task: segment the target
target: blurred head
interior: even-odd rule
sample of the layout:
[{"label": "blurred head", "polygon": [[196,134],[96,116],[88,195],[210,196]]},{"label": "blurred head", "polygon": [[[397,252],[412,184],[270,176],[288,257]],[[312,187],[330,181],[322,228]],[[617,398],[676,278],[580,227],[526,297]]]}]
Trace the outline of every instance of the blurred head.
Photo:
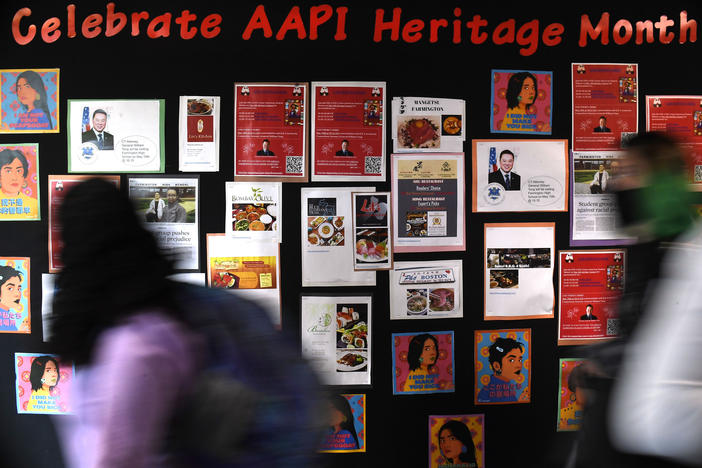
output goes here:
[{"label": "blurred head", "polygon": [[358,438],[355,428],[353,415],[349,401],[342,395],[335,394],[331,396],[329,401],[330,405],[330,426],[337,432],[340,430],[346,430],[351,433],[358,448]]},{"label": "blurred head", "polygon": [[573,368],[568,377],[567,384],[568,389],[574,394],[576,403],[583,405],[586,403],[586,395],[585,380],[587,376],[587,372],[582,362]]},{"label": "blurred head", "polygon": [[518,107],[520,105],[528,107],[534,104],[538,92],[537,81],[534,75],[528,72],[519,72],[512,75],[509,79],[506,94],[507,105],[510,109]]},{"label": "blurred head", "polygon": [[22,280],[22,276],[21,272],[7,265],[2,265],[0,268],[0,307],[9,310],[19,307],[22,295],[22,288],[21,284]]},{"label": "blurred head", "polygon": [[440,429],[438,433],[438,439],[440,451],[443,457],[447,459],[452,464],[475,462],[475,448],[470,431],[464,423],[456,420],[449,420]]},{"label": "blurred head", "polygon": [[262,149],[264,150],[268,150],[270,144],[268,139],[264,139],[262,142]]},{"label": "blurred head", "polygon": [[160,198],[160,194],[159,192],[155,192],[154,195],[154,199],[158,201]]},{"label": "blurred head", "polygon": [[599,119],[599,126],[601,127],[605,127],[607,122],[606,118],[605,116],[601,116]]},{"label": "blurred head", "polygon": [[495,374],[506,380],[515,380],[521,374],[524,349],[523,344],[511,338],[498,337],[495,341],[489,348],[489,362],[491,367]]},{"label": "blurred head", "polygon": [[509,150],[504,150],[500,153],[499,160],[499,165],[503,172],[508,173],[512,170],[514,162],[514,153]]},{"label": "blurred head", "polygon": [[7,149],[0,151],[0,189],[4,194],[12,196],[17,196],[25,183],[26,178],[28,174],[29,165],[28,161],[22,152],[18,150]]},{"label": "blurred head", "polygon": [[592,313],[593,309],[593,306],[590,304],[589,303],[586,307],[586,312],[588,315]]},{"label": "blurred head", "polygon": [[30,383],[33,391],[38,390],[45,386],[52,390],[59,382],[60,378],[59,364],[57,360],[51,356],[42,356],[35,358],[32,362],[30,372]]},{"label": "blurred head", "polygon": [[437,339],[433,336],[429,334],[421,334],[413,337],[410,341],[408,349],[408,363],[411,371],[421,368],[419,367],[429,368],[436,364],[438,358],[439,348]]},{"label": "blurred head", "polygon": [[178,194],[176,190],[174,189],[169,189],[167,192],[167,196],[168,204],[171,205],[177,202],[178,198]]},{"label": "blurred head", "polygon": [[349,144],[348,140],[342,140],[341,147],[343,151],[349,150],[348,149]]}]

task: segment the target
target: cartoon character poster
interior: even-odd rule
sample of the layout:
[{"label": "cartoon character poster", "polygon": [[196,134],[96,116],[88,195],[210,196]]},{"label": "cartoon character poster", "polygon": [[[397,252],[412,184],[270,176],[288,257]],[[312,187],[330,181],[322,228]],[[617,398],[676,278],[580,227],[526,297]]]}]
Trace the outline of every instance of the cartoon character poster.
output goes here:
[{"label": "cartoon character poster", "polygon": [[439,415],[429,416],[429,468],[466,467],[484,468],[485,464],[484,460],[485,454],[484,414],[464,414],[460,415]]},{"label": "cartoon character poster", "polygon": [[559,383],[557,431],[575,431],[579,429],[582,419],[583,406],[585,403],[584,389],[583,387],[585,375],[584,360],[573,358],[564,358],[559,360]]},{"label": "cartoon character poster", "polygon": [[366,394],[334,394],[329,396],[329,426],[325,434],[319,451],[329,453],[366,452]]},{"label": "cartoon character poster", "polygon": [[30,258],[24,257],[0,257],[0,333],[20,333],[29,334],[31,330],[30,297]]},{"label": "cartoon character poster", "polygon": [[499,70],[492,70],[491,95],[491,133],[509,133],[552,134],[552,72],[545,71]]},{"label": "cartoon character poster", "polygon": [[0,71],[0,133],[59,133],[59,69],[8,69]]},{"label": "cartoon character poster", "polygon": [[17,410],[18,414],[67,414],[71,412],[71,393],[74,374],[73,364],[66,362],[53,355],[34,353],[15,353],[16,394]]},{"label": "cartoon character poster", "polygon": [[475,330],[475,404],[497,404],[526,403],[530,402],[531,356],[531,329],[505,329],[501,330]]},{"label": "cartoon character poster", "polygon": [[40,220],[39,191],[38,144],[34,143],[18,144],[0,145],[0,221],[17,221]]},{"label": "cartoon character poster", "polygon": [[455,391],[454,364],[453,330],[433,332],[395,333],[392,335],[393,341],[393,394],[448,393]]}]

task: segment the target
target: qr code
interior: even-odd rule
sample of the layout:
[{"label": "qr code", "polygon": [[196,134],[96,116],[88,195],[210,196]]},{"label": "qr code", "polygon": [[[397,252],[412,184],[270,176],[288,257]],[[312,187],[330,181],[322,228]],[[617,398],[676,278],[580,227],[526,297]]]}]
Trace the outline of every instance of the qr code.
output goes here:
[{"label": "qr code", "polygon": [[607,319],[606,336],[618,336],[620,333],[620,328],[619,319]]},{"label": "qr code", "polygon": [[285,173],[290,174],[301,174],[303,170],[303,156],[286,156],[286,164]]},{"label": "qr code", "polygon": [[702,181],[702,165],[695,165],[694,172],[694,180],[695,182],[699,182]]},{"label": "qr code", "polygon": [[382,174],[382,157],[374,156],[366,156],[365,159],[365,167],[364,172],[367,174]]}]

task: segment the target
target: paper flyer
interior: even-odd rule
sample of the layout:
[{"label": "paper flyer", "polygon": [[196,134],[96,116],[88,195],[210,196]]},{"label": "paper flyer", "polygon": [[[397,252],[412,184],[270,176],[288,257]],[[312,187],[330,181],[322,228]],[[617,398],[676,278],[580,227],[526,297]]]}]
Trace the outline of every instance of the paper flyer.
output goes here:
[{"label": "paper flyer", "polygon": [[553,74],[549,71],[501,70],[492,70],[491,93],[491,119],[490,128],[491,133],[500,133],[537,134],[548,135],[552,134],[553,82]]},{"label": "paper flyer", "polygon": [[464,157],[463,153],[443,154],[433,155],[412,155],[392,154],[392,172],[393,245],[396,252],[462,251],[466,249],[465,184]]},{"label": "paper flyer", "polygon": [[575,431],[579,430],[582,422],[584,405],[584,396],[586,391],[585,384],[586,372],[583,366],[584,360],[576,358],[561,358],[559,361],[559,385],[557,431]]},{"label": "paper flyer", "polygon": [[0,133],[60,133],[59,110],[59,86],[60,70],[56,68],[33,69],[0,69]]},{"label": "paper flyer", "polygon": [[475,404],[496,404],[529,403],[531,391],[531,329],[504,329],[500,330],[475,330]]},{"label": "paper flyer", "polygon": [[567,140],[473,140],[473,175],[472,179],[473,197],[473,212],[538,211],[568,211],[568,173],[569,165]]},{"label": "paper flyer", "polygon": [[573,250],[559,251],[559,292],[558,345],[586,344],[613,338],[619,335],[618,303],[623,293],[626,276],[626,251],[622,249],[603,250]]},{"label": "paper flyer", "polygon": [[302,187],[301,192],[301,200],[302,214],[301,218],[302,270],[302,286],[374,286],[376,281],[376,271],[358,271],[354,270],[355,248],[353,231],[353,221],[352,192],[374,192],[374,187]]},{"label": "paper flyer", "polygon": [[433,261],[394,262],[394,268],[389,272],[390,294],[390,320],[415,319],[454,318],[463,318],[463,285],[462,260],[431,260]]},{"label": "paper flyer", "polygon": [[308,83],[235,83],[234,93],[235,109],[234,174],[236,181],[262,180],[288,182],[307,182],[308,178],[307,154],[308,150],[307,130],[309,124]]},{"label": "paper flyer", "polygon": [[68,414],[72,412],[71,400],[72,388],[75,372],[72,364],[61,360],[58,356],[38,353],[22,353],[14,352],[16,384],[16,402],[18,414]]},{"label": "paper flyer", "polygon": [[24,144],[7,144],[0,145],[0,221],[18,221],[41,220],[39,185],[39,159],[37,143],[26,143]]},{"label": "paper flyer", "polygon": [[392,333],[393,379],[393,395],[410,394],[450,393],[455,392],[454,360],[454,331],[438,331],[434,332]]},{"label": "paper flyer", "polygon": [[93,173],[108,172],[131,173],[163,173],[165,168],[165,99],[124,100],[108,99],[94,100],[68,99],[68,173]]},{"label": "paper flyer", "polygon": [[638,64],[592,63],[572,63],[571,67],[572,81],[572,151],[614,151],[622,148],[622,142],[634,135],[638,132]]},{"label": "paper flyer", "polygon": [[[352,192],[354,258],[354,270],[387,270],[392,268],[393,251],[392,246],[392,238],[390,230],[390,221],[392,217],[390,206],[390,192],[370,192],[366,193]],[[320,234],[325,234],[322,226]]]},{"label": "paper flyer", "polygon": [[485,414],[460,414],[458,415],[430,415],[428,428],[429,440],[429,468],[435,468],[462,467],[460,466],[481,468],[485,468]]},{"label": "paper flyer", "polygon": [[555,223],[484,223],[485,265],[485,278],[484,282],[485,300],[484,320],[500,320],[550,318],[554,317],[554,296],[553,279],[555,259]]},{"label": "paper flyer", "polygon": [[129,198],[133,202],[138,217],[143,221],[146,228],[153,233],[163,253],[174,260],[174,268],[178,270],[199,270],[199,175],[186,176],[169,175],[148,177],[128,176],[128,188]]},{"label": "paper flyer", "polygon": [[464,100],[457,99],[420,97],[394,97],[391,102],[393,151],[397,153],[412,152],[462,152],[466,134],[464,127],[466,119],[466,104]]},{"label": "paper flyer", "polygon": [[385,133],[385,112],[386,82],[313,82],[311,88],[313,116],[311,133],[312,137],[312,181],[342,181],[347,182],[378,181],[382,182],[386,180],[385,169],[386,140]]},{"label": "paper flyer", "polygon": [[282,242],[282,216],[283,212],[282,201],[282,182],[225,182],[225,232],[229,237],[256,240],[267,240]]},{"label": "paper flyer", "polygon": [[334,394],[329,397],[330,412],[329,427],[324,436],[319,452],[330,453],[343,453],[366,452],[366,394]]},{"label": "paper flyer", "polygon": [[48,231],[49,273],[57,273],[63,266],[61,259],[62,242],[61,239],[61,227],[59,221],[59,212],[65,191],[82,182],[91,178],[98,177],[114,184],[119,188],[120,182],[120,175],[103,175],[99,176],[91,175],[48,175],[48,202],[49,208]]},{"label": "paper flyer", "polygon": [[207,233],[207,282],[209,287],[231,290],[250,300],[257,302],[267,313],[272,323],[279,327],[281,323],[280,268],[280,257],[279,244],[272,242],[244,240],[231,238],[222,233],[213,234]]},{"label": "paper flyer", "polygon": [[31,333],[30,280],[30,257],[0,257],[0,333],[18,333],[27,334]]},{"label": "paper flyer", "polygon": [[219,172],[220,125],[220,96],[180,96],[179,101],[179,171],[184,172]]},{"label": "paper flyer", "polygon": [[347,296],[319,295],[301,295],[301,330],[302,354],[311,364],[325,385],[371,385],[371,337],[372,297],[368,295]]}]

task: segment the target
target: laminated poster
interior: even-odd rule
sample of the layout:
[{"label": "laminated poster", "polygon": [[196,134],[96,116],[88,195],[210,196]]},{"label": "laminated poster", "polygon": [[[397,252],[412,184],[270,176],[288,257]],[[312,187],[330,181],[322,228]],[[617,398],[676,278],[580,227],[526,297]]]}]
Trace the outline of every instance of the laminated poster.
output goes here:
[{"label": "laminated poster", "polygon": [[502,133],[535,134],[550,135],[552,131],[552,109],[553,105],[552,82],[553,73],[549,71],[498,70],[492,70],[491,93],[491,133]]},{"label": "laminated poster", "polygon": [[302,214],[301,218],[302,268],[302,286],[375,286],[376,276],[375,271],[355,270],[355,248],[353,230],[353,221],[352,192],[374,192],[374,187],[334,187],[318,188],[302,187],[301,192],[301,200]]},{"label": "laminated poster", "polygon": [[473,175],[472,179],[473,197],[473,212],[538,211],[566,211],[568,207],[568,140],[473,140]]},{"label": "laminated poster", "polygon": [[485,414],[461,414],[459,415],[429,415],[429,468],[469,467],[485,468]]},{"label": "laminated poster", "polygon": [[554,318],[554,291],[553,287],[555,230],[555,223],[485,223],[485,250],[485,303],[484,320],[500,320],[550,318]]},{"label": "laminated poster", "polygon": [[215,234],[207,233],[207,281],[209,287],[226,289],[234,291],[247,299],[258,303],[267,313],[272,323],[279,327],[281,323],[280,270],[280,257],[279,244],[274,242],[244,240],[231,238],[222,233]]},{"label": "laminated poster", "polygon": [[161,249],[165,254],[174,260],[174,267],[179,270],[199,270],[199,176],[180,176],[170,175],[150,177],[130,176],[128,180],[129,197],[133,202],[138,218],[144,222],[144,226],[154,234]]},{"label": "laminated poster", "polygon": [[386,141],[385,136],[385,104],[386,82],[313,82],[311,87],[313,115],[311,134],[312,134],[312,181],[378,181],[382,182],[386,181],[385,168]]},{"label": "laminated poster", "polygon": [[572,79],[572,151],[614,151],[622,148],[622,142],[636,134],[638,130],[638,64],[584,63],[573,63],[571,67]]},{"label": "laminated poster", "polygon": [[687,166],[688,176],[693,190],[702,191],[702,95],[686,96],[650,96],[645,96],[646,104],[646,130],[663,132],[672,137],[687,151],[688,161]]},{"label": "laminated poster", "polygon": [[256,240],[267,240],[282,242],[282,182],[225,182],[225,232],[229,237]]},{"label": "laminated poster", "polygon": [[393,245],[396,252],[462,251],[466,249],[465,184],[464,157],[463,153],[443,154],[433,155],[392,155],[392,196],[393,226]]},{"label": "laminated poster", "polygon": [[59,85],[60,69],[5,69],[0,71],[0,133],[60,133],[59,116]]},{"label": "laminated poster", "polygon": [[394,320],[407,319],[463,318],[463,291],[462,260],[434,260],[430,261],[394,262],[394,268],[389,272],[390,292],[390,318]]},{"label": "laminated poster", "polygon": [[[353,229],[354,255],[354,270],[387,270],[392,268],[393,253],[392,248],[392,237],[390,231],[390,221],[392,217],[390,206],[390,192],[370,192],[366,193],[352,192]],[[324,227],[320,233],[324,235]]]},{"label": "laminated poster", "polygon": [[394,152],[400,153],[409,152],[462,152],[466,135],[464,129],[466,118],[466,102],[461,99],[431,98],[422,97],[394,97],[391,104],[392,110],[392,135]]},{"label": "laminated poster", "polygon": [[332,394],[329,399],[330,414],[329,419],[329,426],[324,435],[319,452],[330,453],[366,452],[366,394]]},{"label": "laminated poster", "polygon": [[17,221],[40,220],[39,171],[38,143],[33,143],[0,145],[0,221]]},{"label": "laminated poster", "polygon": [[393,395],[410,394],[450,393],[455,392],[454,362],[454,331],[435,331],[437,332],[411,333],[392,333],[392,351],[393,361]]},{"label": "laminated poster", "polygon": [[302,354],[316,370],[325,385],[371,385],[371,327],[372,297],[368,295],[342,296],[302,295],[301,300],[301,332]]},{"label": "laminated poster", "polygon": [[583,367],[584,360],[575,358],[561,358],[559,361],[559,381],[558,408],[557,431],[576,431],[580,429],[583,415],[584,403],[583,398],[585,390],[585,371]]},{"label": "laminated poster", "polygon": [[559,251],[559,290],[558,345],[571,345],[586,344],[613,338],[619,335],[618,302],[623,293],[625,277],[626,251],[621,249],[614,250]]},{"label": "laminated poster", "polygon": [[41,313],[42,319],[42,341],[47,342],[50,340],[51,336],[50,322],[52,314],[53,300],[56,291],[55,288],[56,275],[54,274],[42,273],[41,277],[42,293]]},{"label": "laminated poster", "polygon": [[27,334],[31,333],[30,291],[30,257],[0,257],[0,333],[20,333]]},{"label": "laminated poster", "polygon": [[236,181],[262,180],[292,182],[308,182],[307,158],[308,149],[307,132],[309,118],[308,83],[236,83],[234,93],[235,111],[234,173]]},{"label": "laminated poster", "polygon": [[112,183],[119,188],[120,182],[120,175],[104,175],[100,176],[90,175],[48,175],[48,200],[49,208],[48,235],[49,269],[49,273],[56,273],[62,268],[61,255],[62,244],[61,237],[61,229],[58,216],[64,193],[74,186],[88,179],[98,177]]},{"label": "laminated poster", "polygon": [[530,386],[531,378],[531,329],[505,329],[501,330],[475,330],[475,404],[496,404],[529,403],[531,390]]},{"label": "laminated poster", "polygon": [[179,171],[184,172],[219,172],[220,123],[220,96],[180,96],[179,101]]},{"label": "laminated poster", "polygon": [[68,100],[68,173],[93,173],[108,172],[131,173],[163,173],[165,166],[165,126],[165,99],[126,100],[102,99],[100,100]]},{"label": "laminated poster", "polygon": [[71,399],[73,382],[75,373],[73,364],[61,360],[59,356],[35,353],[15,353],[16,401],[18,414],[70,414],[72,410]]}]

